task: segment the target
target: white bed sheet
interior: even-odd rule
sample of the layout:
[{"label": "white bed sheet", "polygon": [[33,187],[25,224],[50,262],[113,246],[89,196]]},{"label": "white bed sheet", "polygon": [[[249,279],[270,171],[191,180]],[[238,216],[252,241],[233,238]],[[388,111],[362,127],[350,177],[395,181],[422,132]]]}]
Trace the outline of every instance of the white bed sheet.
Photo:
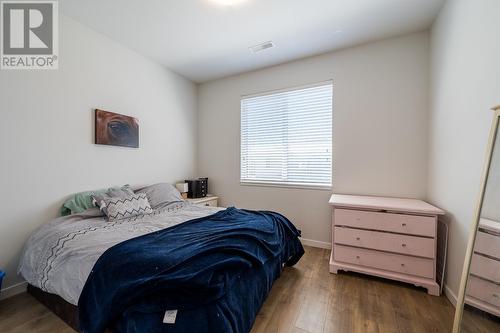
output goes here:
[{"label": "white bed sheet", "polygon": [[178,202],[157,211],[153,214],[111,222],[106,221],[97,208],[89,210],[83,213],[58,218],[40,227],[28,240],[22,254],[18,271],[28,283],[49,293],[57,294],[70,303],[76,305],[86,281],[96,261],[107,249],[121,242],[146,234],[167,228],[194,219],[210,215],[224,208],[200,206],[183,202]]}]

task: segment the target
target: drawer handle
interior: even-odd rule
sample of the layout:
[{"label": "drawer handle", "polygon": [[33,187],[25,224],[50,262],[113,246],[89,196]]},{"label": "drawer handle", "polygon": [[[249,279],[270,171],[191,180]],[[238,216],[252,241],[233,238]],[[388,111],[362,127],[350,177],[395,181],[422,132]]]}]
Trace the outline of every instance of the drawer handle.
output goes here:
[{"label": "drawer handle", "polygon": [[403,263],[401,263],[401,266],[404,267],[406,265]]},{"label": "drawer handle", "polygon": [[407,245],[403,243],[402,246],[402,247],[406,247]]},{"label": "drawer handle", "polygon": [[205,206],[209,206],[209,203],[206,203]]},{"label": "drawer handle", "polygon": [[356,259],[360,259],[360,256],[356,256]]},{"label": "drawer handle", "polygon": [[402,227],[406,227],[406,223],[402,223]]},{"label": "drawer handle", "polygon": [[359,242],[360,238],[361,237],[356,237],[356,241],[357,239]]}]

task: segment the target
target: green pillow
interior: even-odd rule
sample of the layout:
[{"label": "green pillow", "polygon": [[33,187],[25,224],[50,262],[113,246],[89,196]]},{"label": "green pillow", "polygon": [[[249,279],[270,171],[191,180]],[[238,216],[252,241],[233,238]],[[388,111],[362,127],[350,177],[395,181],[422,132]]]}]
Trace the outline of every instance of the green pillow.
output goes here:
[{"label": "green pillow", "polygon": [[82,192],[76,194],[66,201],[64,203],[62,207],[60,212],[61,216],[65,216],[73,214],[80,213],[88,209],[95,207],[92,200],[91,195],[105,193],[108,189],[103,189],[101,190]]}]

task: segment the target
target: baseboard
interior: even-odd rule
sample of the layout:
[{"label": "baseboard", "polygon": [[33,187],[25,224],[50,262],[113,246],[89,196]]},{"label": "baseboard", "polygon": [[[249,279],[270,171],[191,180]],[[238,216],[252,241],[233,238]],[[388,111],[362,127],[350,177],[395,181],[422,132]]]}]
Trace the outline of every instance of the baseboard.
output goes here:
[{"label": "baseboard", "polygon": [[445,283],[443,290],[444,288],[444,293],[447,298],[452,304],[455,308],[456,306],[458,297],[457,296]]},{"label": "baseboard", "polygon": [[301,238],[300,239],[303,245],[305,245],[318,248],[327,249],[331,249],[331,244],[326,242],[318,241],[309,239]]},{"label": "baseboard", "polygon": [[21,293],[26,292],[27,288],[27,282],[23,282],[19,283],[1,290],[0,295],[0,300],[6,299]]}]

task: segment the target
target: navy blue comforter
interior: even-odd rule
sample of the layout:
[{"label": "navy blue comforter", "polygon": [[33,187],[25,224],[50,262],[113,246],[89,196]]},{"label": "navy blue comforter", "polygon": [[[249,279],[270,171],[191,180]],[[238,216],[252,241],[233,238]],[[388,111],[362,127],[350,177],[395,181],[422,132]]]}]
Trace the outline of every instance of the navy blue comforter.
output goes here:
[{"label": "navy blue comforter", "polygon": [[[192,220],[179,225],[123,242],[107,250],[96,263],[87,281],[80,297],[78,306],[81,331],[87,333],[103,332],[107,327],[116,332],[212,332],[217,333],[250,331],[254,320],[273,283],[279,276],[283,265],[293,266],[305,252],[298,238],[301,234],[288,219],[278,213],[252,211],[229,208],[208,217]],[[163,324],[163,318],[166,310],[177,310],[177,316],[174,324]]]}]

